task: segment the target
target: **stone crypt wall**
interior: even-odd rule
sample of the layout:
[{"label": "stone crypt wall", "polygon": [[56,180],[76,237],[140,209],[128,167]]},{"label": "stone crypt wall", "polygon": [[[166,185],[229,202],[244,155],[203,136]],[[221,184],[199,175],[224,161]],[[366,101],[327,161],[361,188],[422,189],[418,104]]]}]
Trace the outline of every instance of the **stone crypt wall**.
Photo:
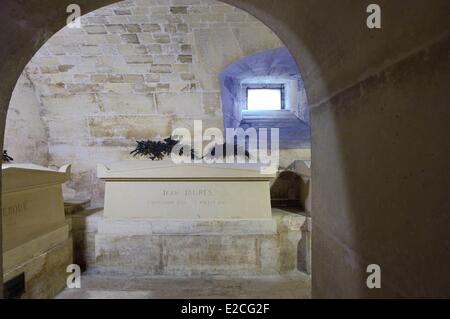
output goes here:
[{"label": "stone crypt wall", "polygon": [[19,79],[13,93],[7,118],[6,129],[8,133],[5,137],[5,143],[4,147],[12,158],[13,156],[15,162],[28,162],[32,160],[34,164],[46,166],[49,164],[48,133],[40,114],[41,110],[39,100],[33,84],[24,74]]},{"label": "stone crypt wall", "polygon": [[[24,72],[36,88],[41,104],[42,117],[48,130],[49,164],[57,167],[72,162],[74,177],[65,190],[66,196],[92,197],[93,204],[101,205],[103,198],[103,185],[96,177],[95,168],[97,163],[127,159],[137,139],[168,137],[175,127],[192,127],[194,119],[204,119],[204,126],[223,128],[223,117],[220,96],[219,73],[230,64],[244,57],[260,51],[284,46],[278,37],[267,27],[244,11],[225,4],[210,0],[185,1],[183,5],[172,5],[166,1],[149,1],[136,0],[120,2],[83,16],[81,29],[64,28],[49,40],[38,52],[27,66]],[[21,132],[7,130],[7,141],[21,139]],[[26,159],[34,161],[34,156]]]}]

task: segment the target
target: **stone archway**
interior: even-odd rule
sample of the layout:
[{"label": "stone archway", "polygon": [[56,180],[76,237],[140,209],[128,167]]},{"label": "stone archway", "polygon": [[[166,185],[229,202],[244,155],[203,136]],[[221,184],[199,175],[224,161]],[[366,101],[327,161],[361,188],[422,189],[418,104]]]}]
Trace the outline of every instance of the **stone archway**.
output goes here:
[{"label": "stone archway", "polygon": [[[312,109],[313,167],[314,192],[313,209],[316,222],[313,241],[313,296],[318,297],[416,297],[450,296],[450,290],[444,279],[450,262],[445,248],[448,243],[448,189],[450,185],[447,167],[450,150],[444,142],[448,135],[448,93],[445,69],[449,68],[448,49],[450,25],[446,14],[450,9],[448,0],[436,0],[431,4],[421,0],[411,1],[406,7],[403,1],[380,0],[385,23],[382,31],[370,30],[365,27],[367,1],[350,1],[345,6],[334,0],[313,1],[223,0],[251,13],[265,23],[282,39],[300,64]],[[0,51],[2,63],[0,70],[4,77],[0,92],[2,110],[1,127],[3,133],[8,103],[16,81],[25,65],[41,45],[65,23],[65,9],[71,1],[51,0],[43,8],[41,1],[20,2],[9,0],[3,2],[0,17],[3,32],[0,36],[3,45]],[[365,285],[366,265],[373,263],[381,264],[385,274],[383,289],[369,291]],[[116,1],[101,0],[92,1],[79,1],[85,13]],[[423,212],[428,212],[427,218],[423,219]]]}]

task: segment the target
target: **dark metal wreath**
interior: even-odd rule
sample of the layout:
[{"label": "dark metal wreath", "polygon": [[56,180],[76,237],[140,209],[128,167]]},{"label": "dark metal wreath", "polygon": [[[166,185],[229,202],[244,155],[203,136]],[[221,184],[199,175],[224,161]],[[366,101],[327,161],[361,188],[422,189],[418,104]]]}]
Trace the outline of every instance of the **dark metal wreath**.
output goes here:
[{"label": "dark metal wreath", "polygon": [[168,138],[163,141],[153,141],[149,140],[143,141],[137,141],[137,145],[136,149],[129,153],[135,157],[141,156],[147,157],[154,161],[155,160],[162,160],[166,156],[170,155],[172,151],[173,147],[174,147],[180,142],[171,138]]},{"label": "dark metal wreath", "polygon": [[[162,141],[153,141],[149,140],[141,141],[136,141],[137,145],[136,149],[129,153],[135,157],[140,156],[146,157],[154,161],[157,160],[163,160],[163,158],[170,155],[174,147],[178,145],[181,142],[170,137]],[[183,156],[186,149],[190,149],[190,153],[191,159],[203,159],[203,157],[198,157],[194,150],[188,146],[183,146],[180,150],[178,155]],[[222,145],[218,145],[209,152],[208,156],[215,157],[216,155],[216,149],[222,147],[223,151],[223,157],[227,157],[226,156],[227,143]],[[236,156],[243,153],[248,159],[250,156],[249,151],[240,149],[238,145],[234,145],[234,156]]]},{"label": "dark metal wreath", "polygon": [[13,161],[14,159],[7,154],[7,150],[4,150],[3,153],[3,162],[9,163]]}]

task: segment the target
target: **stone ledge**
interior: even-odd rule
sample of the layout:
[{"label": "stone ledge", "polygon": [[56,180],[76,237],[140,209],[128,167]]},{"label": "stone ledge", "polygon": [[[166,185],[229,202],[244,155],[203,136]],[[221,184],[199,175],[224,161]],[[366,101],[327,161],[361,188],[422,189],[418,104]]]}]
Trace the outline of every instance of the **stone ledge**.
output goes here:
[{"label": "stone ledge", "polygon": [[99,273],[112,274],[117,274],[190,276],[219,275],[257,275],[278,274],[280,269],[278,256],[280,251],[278,235],[232,235],[228,236],[154,235],[126,236],[97,234],[95,239],[96,261],[96,269]]},{"label": "stone ledge", "polygon": [[298,245],[302,236],[301,228],[305,223],[306,217],[273,208],[273,219],[263,220],[193,220],[105,219],[99,221],[98,227],[99,231],[95,236],[95,272],[106,274],[124,274],[170,276],[253,276],[287,274],[297,270],[298,258]]},{"label": "stone ledge", "polygon": [[99,221],[98,226],[98,234],[104,234],[127,235],[131,236],[138,235],[194,235],[214,235],[218,236],[233,235],[272,235],[277,233],[277,226],[275,220],[271,219],[241,220],[222,220],[218,219],[212,220],[165,220],[143,219],[112,219],[106,218]]}]

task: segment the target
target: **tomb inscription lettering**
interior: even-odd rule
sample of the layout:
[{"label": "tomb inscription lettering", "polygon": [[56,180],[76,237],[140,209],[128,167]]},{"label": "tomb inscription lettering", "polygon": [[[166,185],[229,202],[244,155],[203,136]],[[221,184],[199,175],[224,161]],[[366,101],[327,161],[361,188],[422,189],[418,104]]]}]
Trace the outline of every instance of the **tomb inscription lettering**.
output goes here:
[{"label": "tomb inscription lettering", "polygon": [[161,192],[163,198],[158,200],[151,200],[148,204],[155,206],[161,205],[172,206],[194,205],[209,206],[216,206],[225,205],[225,201],[220,199],[216,198],[217,192],[215,192],[211,189],[203,188],[188,188],[180,190],[167,189],[163,189]]}]

